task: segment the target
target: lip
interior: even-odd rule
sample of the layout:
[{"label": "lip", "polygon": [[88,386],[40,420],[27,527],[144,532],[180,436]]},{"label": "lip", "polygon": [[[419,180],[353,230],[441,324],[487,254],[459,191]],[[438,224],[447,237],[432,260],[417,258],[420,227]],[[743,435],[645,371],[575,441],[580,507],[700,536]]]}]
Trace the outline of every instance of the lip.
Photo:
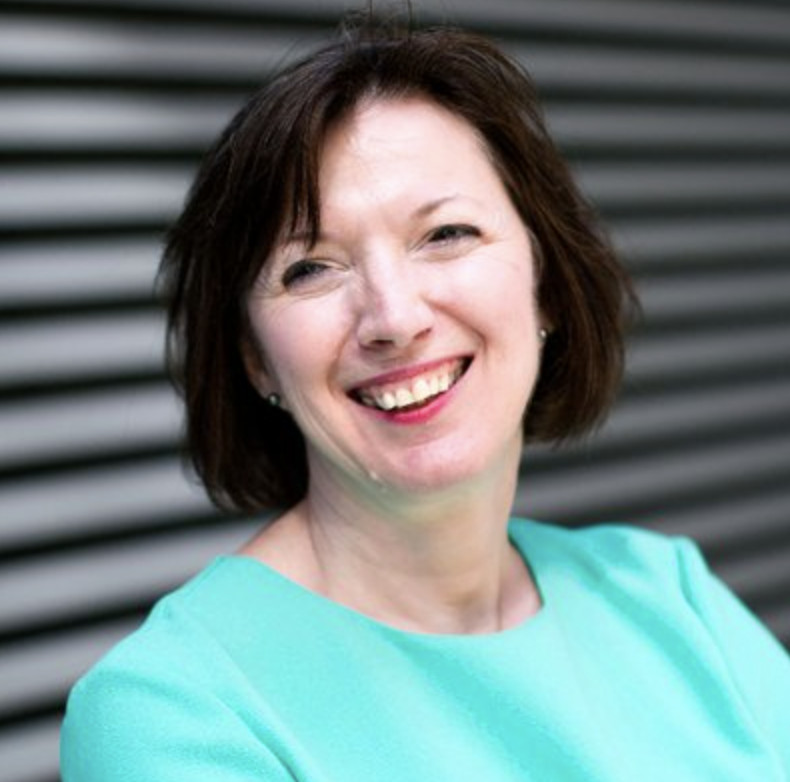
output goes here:
[{"label": "lip", "polygon": [[418,364],[384,373],[368,378],[348,389],[348,393],[353,396],[369,388],[385,385],[407,380],[434,370],[446,364],[460,360],[464,362],[466,368],[472,359],[471,355],[460,354],[458,355],[445,357],[437,360]]},{"label": "lip", "polygon": [[[463,355],[453,358],[446,358],[433,362],[428,362],[415,366],[379,375],[362,385],[358,385],[349,395],[366,413],[386,422],[395,424],[410,425],[425,423],[438,414],[455,396],[459,387],[463,384],[464,378],[473,361],[473,356],[467,355]],[[403,381],[457,360],[462,361],[462,372],[453,385],[445,392],[434,397],[426,403],[416,408],[384,410],[361,403],[355,397],[358,389],[363,389],[382,384]]]}]

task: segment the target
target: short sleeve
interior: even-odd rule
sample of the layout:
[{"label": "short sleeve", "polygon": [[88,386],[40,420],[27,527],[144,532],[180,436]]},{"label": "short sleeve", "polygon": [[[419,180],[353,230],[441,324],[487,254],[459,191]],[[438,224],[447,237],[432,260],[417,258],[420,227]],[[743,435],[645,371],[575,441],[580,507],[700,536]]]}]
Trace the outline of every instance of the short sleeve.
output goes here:
[{"label": "short sleeve", "polygon": [[110,655],[77,683],[70,695],[61,734],[61,772],[63,782],[250,782],[293,782],[294,777],[274,752],[262,726],[244,717],[249,707],[228,697],[221,684],[226,678],[221,659],[216,655],[214,671],[182,654],[178,656],[152,645],[151,654],[143,660],[123,653]]},{"label": "short sleeve", "polygon": [[682,538],[677,544],[683,586],[689,601],[704,623],[721,653],[737,687],[753,717],[777,754],[780,763],[790,779],[790,656],[773,635],[708,567],[695,544]]}]

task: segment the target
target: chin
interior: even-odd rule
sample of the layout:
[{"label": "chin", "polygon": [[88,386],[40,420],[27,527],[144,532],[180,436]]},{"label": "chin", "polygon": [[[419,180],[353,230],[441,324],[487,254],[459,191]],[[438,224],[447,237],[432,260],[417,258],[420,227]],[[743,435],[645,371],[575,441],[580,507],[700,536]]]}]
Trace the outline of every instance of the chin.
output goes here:
[{"label": "chin", "polygon": [[491,475],[491,464],[477,458],[471,459],[462,459],[457,456],[448,458],[420,458],[408,460],[405,465],[401,465],[399,469],[378,474],[373,471],[368,473],[375,476],[379,484],[400,492],[428,496],[434,493],[445,493],[452,490],[468,488]]}]

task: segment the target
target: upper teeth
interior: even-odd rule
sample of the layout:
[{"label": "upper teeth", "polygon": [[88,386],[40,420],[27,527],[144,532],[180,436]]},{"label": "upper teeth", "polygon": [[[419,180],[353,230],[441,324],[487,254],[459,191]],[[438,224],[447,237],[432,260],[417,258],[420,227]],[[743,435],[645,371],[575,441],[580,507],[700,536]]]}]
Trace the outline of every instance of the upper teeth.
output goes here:
[{"label": "upper teeth", "polygon": [[424,401],[447,391],[461,375],[462,367],[460,362],[453,363],[416,377],[397,385],[367,388],[359,392],[360,399],[365,405],[378,407],[386,411],[407,407]]}]

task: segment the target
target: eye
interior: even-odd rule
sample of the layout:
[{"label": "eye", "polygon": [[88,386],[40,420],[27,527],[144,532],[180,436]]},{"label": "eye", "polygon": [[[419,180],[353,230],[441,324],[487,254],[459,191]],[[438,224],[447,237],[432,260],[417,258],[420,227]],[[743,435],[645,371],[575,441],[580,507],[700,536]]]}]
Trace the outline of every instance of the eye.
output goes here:
[{"label": "eye", "polygon": [[304,259],[296,262],[287,267],[282,276],[282,283],[285,288],[291,287],[319,275],[326,269],[326,265],[321,262],[308,259]]},{"label": "eye", "polygon": [[472,237],[476,237],[480,236],[480,231],[473,226],[460,224],[456,225],[453,224],[449,225],[444,225],[439,227],[430,233],[428,240],[430,243],[445,244]]}]

